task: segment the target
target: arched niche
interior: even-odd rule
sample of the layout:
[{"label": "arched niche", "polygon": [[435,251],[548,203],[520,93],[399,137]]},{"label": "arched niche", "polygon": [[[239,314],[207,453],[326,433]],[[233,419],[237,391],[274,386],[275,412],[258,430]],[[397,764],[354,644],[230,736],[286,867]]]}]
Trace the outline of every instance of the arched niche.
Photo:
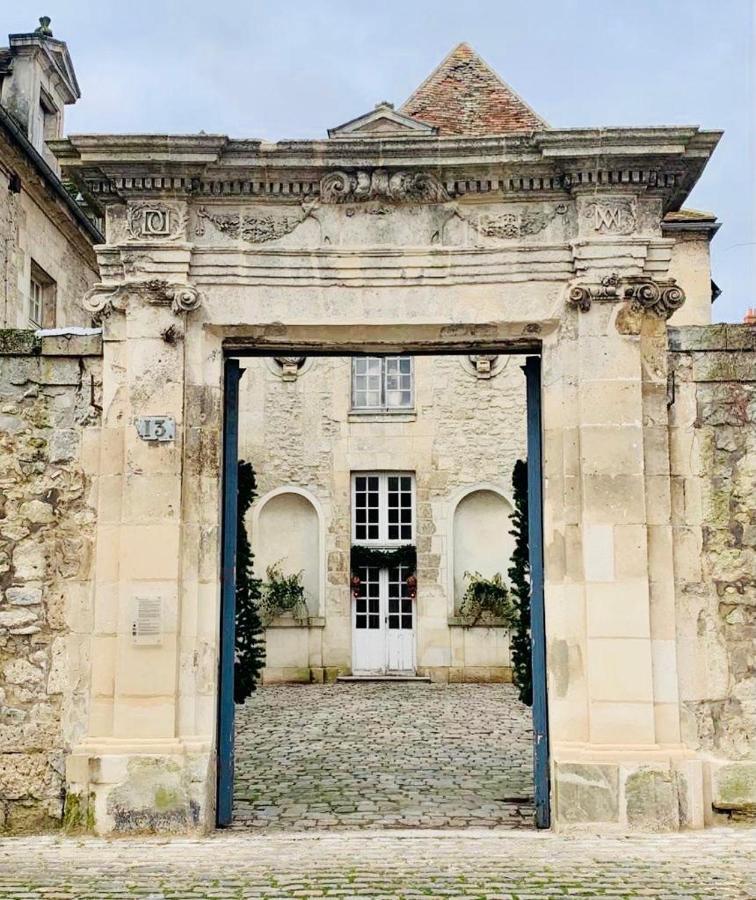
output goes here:
[{"label": "arched niche", "polygon": [[449,583],[452,589],[449,606],[451,612],[459,608],[465,588],[464,572],[479,572],[485,577],[490,577],[498,571],[506,578],[514,546],[514,539],[509,533],[512,526],[510,516],[513,510],[512,502],[501,489],[493,485],[485,484],[471,487],[456,497],[452,505],[450,545],[450,564]]},{"label": "arched niche", "polygon": [[302,578],[310,617],[318,616],[323,606],[325,573],[323,564],[324,540],[322,511],[318,500],[304,489],[293,487],[280,487],[259,498],[252,508],[252,521],[251,538],[255,576],[264,580],[267,566],[280,561],[284,573],[289,574],[302,570]]}]

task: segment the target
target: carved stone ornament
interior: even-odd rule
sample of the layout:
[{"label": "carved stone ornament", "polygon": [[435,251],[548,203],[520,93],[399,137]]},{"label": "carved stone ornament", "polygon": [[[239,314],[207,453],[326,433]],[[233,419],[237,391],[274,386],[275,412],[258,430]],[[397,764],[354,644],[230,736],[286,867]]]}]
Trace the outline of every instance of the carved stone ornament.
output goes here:
[{"label": "carved stone ornament", "polygon": [[660,282],[645,279],[636,281],[625,288],[625,298],[631,301],[632,308],[641,311],[647,311],[660,318],[669,319],[672,314],[684,304],[686,298],[683,289],[672,280]]},{"label": "carved stone ornament", "polygon": [[202,206],[197,211],[197,219],[194,230],[196,236],[203,236],[205,232],[205,223],[209,221],[218,232],[234,239],[240,239],[249,243],[263,243],[276,240],[290,233],[308,217],[310,210],[305,208],[297,215],[243,215],[239,213],[213,212]]},{"label": "carved stone ornament", "polygon": [[646,311],[660,318],[667,319],[685,303],[685,294],[682,288],[677,285],[673,279],[658,282],[646,277],[623,279],[626,287],[622,288],[623,281],[616,272],[603,278],[599,285],[575,285],[570,288],[567,299],[568,303],[583,312],[590,310],[593,301],[612,301],[629,300],[633,309],[637,311]]},{"label": "carved stone ornament", "polygon": [[188,219],[185,205],[161,202],[140,201],[128,204],[126,217],[129,234],[133,239],[149,241],[160,240],[183,240]]},{"label": "carved stone ornament", "polygon": [[300,370],[306,361],[307,358],[303,356],[283,356],[274,358],[275,363],[280,367],[281,377],[283,381],[291,381],[296,380]]},{"label": "carved stone ornament", "polygon": [[487,237],[503,239],[519,238],[537,234],[548,226],[556,217],[566,215],[568,208],[566,204],[561,203],[549,208],[542,208],[521,212],[508,212],[493,216],[482,216],[476,221],[470,222],[479,234]]},{"label": "carved stone ornament", "polygon": [[354,172],[337,171],[324,176],[320,183],[320,198],[323,203],[348,203],[372,200],[388,200],[396,202],[411,202],[442,203],[450,199],[446,190],[439,180],[432,173],[400,171],[391,173],[384,169],[376,169],[372,171],[361,170]]},{"label": "carved stone ornament", "polygon": [[636,229],[637,219],[634,199],[620,198],[622,199],[612,199],[592,200],[587,203],[584,209],[584,215],[594,230],[600,234],[618,234],[623,235],[632,233]]},{"label": "carved stone ornament", "polygon": [[175,314],[193,311],[200,306],[202,297],[198,290],[191,285],[170,283],[163,280],[149,280],[151,281],[124,282],[115,286],[101,284],[97,284],[86,293],[82,302],[84,308],[94,316],[108,315],[112,310],[125,310],[129,296],[141,296],[149,303],[157,305],[170,305]]}]

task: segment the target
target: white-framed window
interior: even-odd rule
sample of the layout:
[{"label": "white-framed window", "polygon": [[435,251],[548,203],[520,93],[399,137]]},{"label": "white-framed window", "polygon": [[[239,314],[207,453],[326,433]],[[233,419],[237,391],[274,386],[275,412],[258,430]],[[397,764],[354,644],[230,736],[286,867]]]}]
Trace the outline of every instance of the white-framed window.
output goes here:
[{"label": "white-framed window", "polygon": [[352,362],[352,409],[357,410],[380,411],[405,411],[414,407],[414,383],[413,358],[408,356],[367,357],[353,357]]},{"label": "white-framed window", "polygon": [[56,301],[55,290],[55,281],[32,260],[28,298],[28,317],[30,324],[38,328],[49,328],[55,326],[55,305]]},{"label": "white-framed window", "polygon": [[386,545],[413,543],[415,527],[414,522],[415,492],[414,475],[406,472],[369,472],[352,474],[352,539],[354,543]]},{"label": "white-framed window", "polygon": [[29,301],[29,319],[30,323],[38,327],[42,327],[44,304],[44,286],[32,275],[30,282]]}]

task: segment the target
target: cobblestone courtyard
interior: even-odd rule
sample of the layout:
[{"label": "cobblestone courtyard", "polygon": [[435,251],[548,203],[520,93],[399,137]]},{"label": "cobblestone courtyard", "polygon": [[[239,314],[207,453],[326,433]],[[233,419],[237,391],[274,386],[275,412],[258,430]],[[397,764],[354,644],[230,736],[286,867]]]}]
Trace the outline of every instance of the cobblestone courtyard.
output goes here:
[{"label": "cobblestone courtyard", "polygon": [[499,898],[609,897],[616,898],[713,898],[724,900],[754,897],[756,831],[733,828],[683,834],[625,837],[570,837],[531,831],[500,831],[311,832],[297,835],[228,832],[202,839],[81,839],[52,837],[0,839],[0,899],[5,900],[104,900],[137,897],[148,900],[236,900],[243,898],[391,898],[456,898],[460,900],[495,900]]},{"label": "cobblestone courtyard", "polygon": [[313,828],[398,828],[520,827],[532,825],[532,735],[530,710],[518,701],[514,687],[503,684],[442,685],[415,683],[367,683],[359,684],[266,686],[255,692],[237,712],[236,739],[235,824],[240,827],[297,830]]}]

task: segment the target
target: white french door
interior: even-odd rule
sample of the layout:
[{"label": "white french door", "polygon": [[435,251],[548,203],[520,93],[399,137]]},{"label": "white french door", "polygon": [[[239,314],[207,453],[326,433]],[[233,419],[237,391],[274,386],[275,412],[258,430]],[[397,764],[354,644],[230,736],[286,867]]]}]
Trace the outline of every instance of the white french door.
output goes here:
[{"label": "white french door", "polygon": [[415,674],[415,601],[410,595],[407,583],[409,571],[405,566],[383,568],[373,567],[362,567],[355,572],[361,581],[353,601],[353,673],[358,674]]},{"label": "white french door", "polygon": [[[415,636],[416,606],[406,578],[413,573],[406,565],[365,565],[352,572],[360,580],[352,598],[353,654],[352,669],[355,674],[415,673]],[[352,479],[352,538],[354,543],[380,550],[389,550],[414,542],[414,479],[410,473],[384,473],[355,473]]]}]

